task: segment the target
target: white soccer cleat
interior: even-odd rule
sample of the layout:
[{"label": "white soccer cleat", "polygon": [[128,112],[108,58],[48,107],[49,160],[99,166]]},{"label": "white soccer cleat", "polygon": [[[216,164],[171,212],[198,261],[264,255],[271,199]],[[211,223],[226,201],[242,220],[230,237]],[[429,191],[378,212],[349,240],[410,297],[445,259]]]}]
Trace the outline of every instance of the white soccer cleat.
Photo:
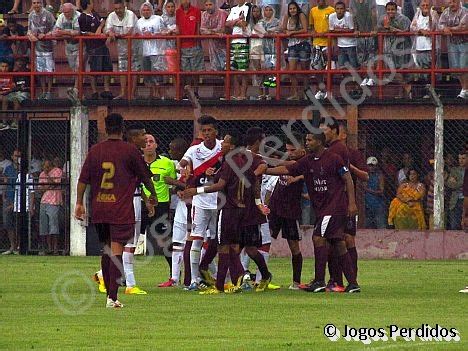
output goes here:
[{"label": "white soccer cleat", "polygon": [[367,78],[364,78],[360,85],[362,87],[367,85],[369,78],[365,77]]},{"label": "white soccer cleat", "polygon": [[463,99],[468,99],[468,91],[464,89],[462,89],[458,95],[457,97]]},{"label": "white soccer cleat", "polygon": [[117,308],[115,309],[123,308],[124,306],[122,303],[117,300],[113,301],[112,299],[108,298],[107,297],[106,308]]},{"label": "white soccer cleat", "polygon": [[294,282],[287,288],[290,290],[301,290],[299,286],[301,284],[299,284],[295,282]]},{"label": "white soccer cleat", "polygon": [[468,293],[468,286],[464,287],[466,288],[460,290],[459,292],[462,293]]},{"label": "white soccer cleat", "polygon": [[374,86],[375,84],[374,80],[372,78],[368,78],[366,85],[369,86]]}]

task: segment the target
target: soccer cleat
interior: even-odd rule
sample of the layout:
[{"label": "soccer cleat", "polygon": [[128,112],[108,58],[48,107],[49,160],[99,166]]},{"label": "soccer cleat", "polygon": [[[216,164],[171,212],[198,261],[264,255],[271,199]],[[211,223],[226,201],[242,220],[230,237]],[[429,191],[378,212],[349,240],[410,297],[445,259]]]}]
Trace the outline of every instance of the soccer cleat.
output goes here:
[{"label": "soccer cleat", "polygon": [[281,289],[281,286],[280,285],[276,285],[271,283],[269,283],[267,287],[268,290],[277,290]]},{"label": "soccer cleat", "polygon": [[374,86],[375,84],[374,80],[372,78],[368,78],[368,80],[366,84],[368,86]]},{"label": "soccer cleat", "polygon": [[143,290],[136,286],[132,287],[127,287],[125,290],[125,294],[143,295],[147,295],[147,292]]},{"label": "soccer cleat", "polygon": [[326,288],[326,292],[338,292],[340,293],[345,291],[345,287],[343,286],[341,286],[334,282],[330,280],[327,284]]},{"label": "soccer cleat", "polygon": [[234,285],[228,288],[229,289],[224,289],[224,293],[229,294],[241,293],[243,291],[242,287],[234,286]]},{"label": "soccer cleat", "polygon": [[464,89],[463,88],[457,96],[457,98],[466,99],[468,99],[468,91]]},{"label": "soccer cleat", "polygon": [[196,282],[192,282],[188,287],[184,287],[184,290],[187,291],[198,291],[200,290],[198,284]]},{"label": "soccer cleat", "polygon": [[165,282],[158,284],[158,287],[162,288],[171,287],[177,286],[177,282],[171,278],[169,278],[169,280]]},{"label": "soccer cleat", "polygon": [[117,309],[122,308],[125,306],[117,300],[113,301],[112,299],[108,298],[107,297],[106,308],[113,308]]},{"label": "soccer cleat", "polygon": [[209,271],[200,269],[199,271],[202,278],[205,283],[211,286],[214,286],[216,282],[214,278],[211,275]]},{"label": "soccer cleat", "polygon": [[9,125],[4,123],[0,123],[0,131],[4,130],[8,130],[10,127]]},{"label": "soccer cleat", "polygon": [[296,282],[294,282],[287,288],[290,290],[300,290],[301,288],[301,284]]},{"label": "soccer cleat", "polygon": [[221,292],[217,289],[213,287],[210,288],[199,292],[200,295],[209,295],[220,294]]},{"label": "soccer cleat", "polygon": [[224,284],[224,290],[232,288],[234,285],[234,283],[233,285],[230,281],[229,283]]},{"label": "soccer cleat", "polygon": [[4,252],[0,255],[8,255],[13,254],[13,251],[12,250],[8,250]]},{"label": "soccer cleat", "polygon": [[312,282],[304,288],[303,289],[304,291],[316,293],[325,292],[326,288],[326,285],[324,281],[314,281]]},{"label": "soccer cleat", "polygon": [[361,289],[359,285],[355,284],[349,284],[346,288],[344,292],[349,293],[360,293],[361,291]]},{"label": "soccer cleat", "polygon": [[460,290],[459,293],[468,293],[468,286],[466,287],[465,288]]},{"label": "soccer cleat", "polygon": [[256,288],[255,289],[256,292],[264,292],[265,290],[271,282],[272,278],[272,274],[270,273],[269,277],[265,279],[260,280],[260,281]]},{"label": "soccer cleat", "polygon": [[98,272],[96,272],[92,277],[93,280],[98,283],[98,291],[101,293],[107,293],[107,291],[104,282],[103,277],[98,275]]}]

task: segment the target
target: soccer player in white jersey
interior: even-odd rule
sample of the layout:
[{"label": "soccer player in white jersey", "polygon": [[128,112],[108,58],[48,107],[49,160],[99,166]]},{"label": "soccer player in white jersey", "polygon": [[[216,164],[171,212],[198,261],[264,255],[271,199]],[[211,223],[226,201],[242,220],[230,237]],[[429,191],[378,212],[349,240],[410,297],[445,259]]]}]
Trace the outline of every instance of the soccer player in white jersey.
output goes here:
[{"label": "soccer player in white jersey", "polygon": [[[187,187],[200,187],[213,184],[213,175],[220,169],[222,156],[221,151],[221,141],[217,139],[217,120],[211,116],[205,115],[198,118],[198,122],[204,141],[197,145],[191,146],[187,151],[179,163],[179,167],[185,169],[185,175],[188,176]],[[194,196],[192,202],[192,226],[191,233],[187,240],[192,241],[190,253],[191,273],[191,283],[188,290],[197,290],[200,279],[200,274],[199,269],[201,250],[206,234],[208,228],[212,239],[216,237],[217,221],[217,202],[218,192],[206,194],[204,193]],[[191,163],[192,170],[188,167]]]}]

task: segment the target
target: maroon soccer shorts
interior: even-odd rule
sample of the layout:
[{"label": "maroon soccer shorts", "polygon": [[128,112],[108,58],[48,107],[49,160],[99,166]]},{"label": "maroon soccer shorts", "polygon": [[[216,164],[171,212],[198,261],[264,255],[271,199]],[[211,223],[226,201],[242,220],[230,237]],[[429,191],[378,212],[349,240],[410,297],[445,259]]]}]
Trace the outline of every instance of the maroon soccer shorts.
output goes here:
[{"label": "maroon soccer shorts", "polygon": [[279,216],[275,213],[271,212],[268,218],[269,222],[269,227],[271,232],[271,236],[276,240],[281,230],[281,235],[283,239],[292,240],[301,240],[302,238],[299,229],[299,224],[297,219],[286,218]]},{"label": "maroon soccer shorts", "polygon": [[119,224],[99,223],[95,224],[98,235],[99,241],[105,243],[109,241],[114,242],[118,242],[125,245],[129,242],[131,242],[134,236],[135,228],[135,223],[129,224]]},{"label": "maroon soccer shorts", "polygon": [[344,232],[346,234],[348,234],[352,236],[356,236],[357,228],[357,217],[355,216],[349,216],[351,217],[347,217],[346,224]]},{"label": "maroon soccer shorts", "polygon": [[241,226],[244,215],[244,208],[230,208],[226,209],[224,208],[219,212],[218,225],[218,245],[232,245],[239,244],[241,235]]},{"label": "maroon soccer shorts", "polygon": [[328,215],[319,217],[318,216],[315,226],[313,235],[320,236],[325,238],[329,240],[332,239],[344,240],[344,231],[346,224],[347,216],[343,215]]},{"label": "maroon soccer shorts", "polygon": [[261,229],[259,224],[254,224],[256,225],[250,225],[244,226],[241,228],[241,232],[240,245],[242,247],[250,246],[251,247],[259,247],[263,244],[262,243]]}]

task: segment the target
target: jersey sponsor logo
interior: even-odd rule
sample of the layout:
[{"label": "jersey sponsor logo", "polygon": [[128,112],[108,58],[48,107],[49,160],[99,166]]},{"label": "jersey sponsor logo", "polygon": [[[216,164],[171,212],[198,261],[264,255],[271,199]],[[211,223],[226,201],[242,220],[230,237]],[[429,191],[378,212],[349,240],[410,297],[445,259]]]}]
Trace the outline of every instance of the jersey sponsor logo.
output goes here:
[{"label": "jersey sponsor logo", "polygon": [[96,200],[97,202],[108,203],[112,203],[116,202],[116,196],[112,193],[103,193],[99,192],[97,195]]}]

